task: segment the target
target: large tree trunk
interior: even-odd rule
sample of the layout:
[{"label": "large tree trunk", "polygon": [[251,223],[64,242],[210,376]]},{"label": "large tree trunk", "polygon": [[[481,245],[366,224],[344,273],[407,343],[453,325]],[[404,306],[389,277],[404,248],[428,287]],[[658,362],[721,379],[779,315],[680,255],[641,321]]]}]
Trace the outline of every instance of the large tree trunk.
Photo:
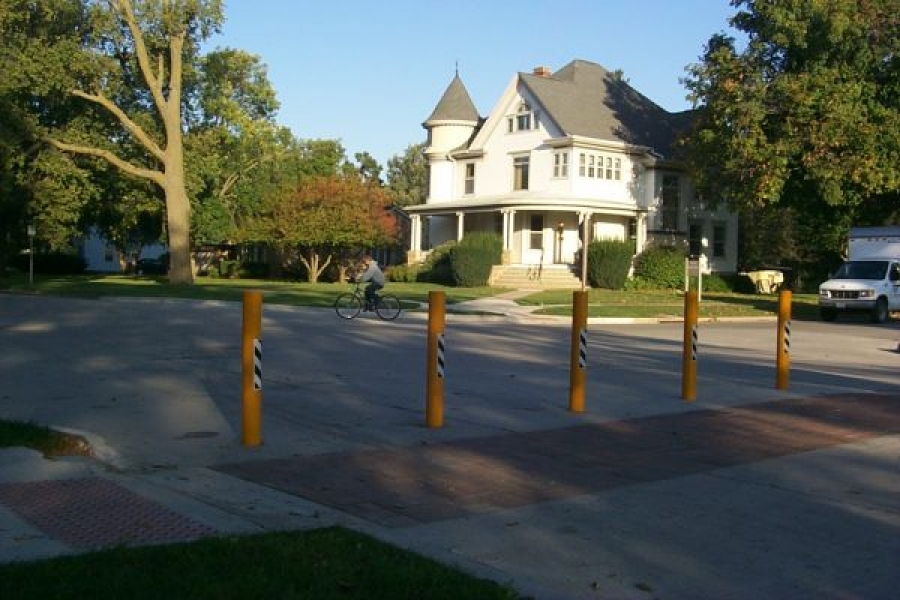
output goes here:
[{"label": "large tree trunk", "polygon": [[169,282],[173,284],[193,284],[193,271],[191,257],[190,234],[190,220],[191,206],[186,192],[181,107],[182,75],[182,52],[184,39],[183,35],[171,37],[170,45],[171,70],[169,96],[167,100],[159,100],[158,107],[163,117],[166,131],[166,145],[164,161],[164,175],[163,184],[166,200],[170,258]]},{"label": "large tree trunk", "polygon": [[190,205],[183,182],[180,186],[174,183],[165,187],[168,242],[170,257],[168,277],[171,284],[192,284],[194,280],[191,262],[190,232]]},{"label": "large tree trunk", "polygon": [[170,262],[168,277],[171,284],[192,284],[194,280],[191,258],[190,233],[190,218],[191,206],[186,191],[184,169],[182,134],[180,127],[180,112],[166,120],[168,146],[166,153],[164,180],[163,186],[165,194]]}]

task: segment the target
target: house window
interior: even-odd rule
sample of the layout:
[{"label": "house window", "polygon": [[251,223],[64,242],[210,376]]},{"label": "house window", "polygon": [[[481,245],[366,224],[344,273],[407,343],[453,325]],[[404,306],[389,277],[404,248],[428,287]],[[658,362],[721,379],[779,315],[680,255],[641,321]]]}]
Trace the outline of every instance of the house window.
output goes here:
[{"label": "house window", "polygon": [[527,103],[523,102],[519,105],[515,115],[507,118],[508,126],[508,132],[511,133],[517,131],[527,131],[537,128],[537,119],[535,114]]},{"label": "house window", "polygon": [[661,229],[665,230],[674,231],[678,229],[678,221],[680,202],[680,183],[678,175],[663,175],[661,206]]},{"label": "house window", "polygon": [[606,172],[605,177],[608,181],[613,179],[613,174],[612,163],[613,159],[610,157],[606,157]]},{"label": "house window", "polygon": [[530,160],[528,156],[520,156],[514,157],[513,164],[514,168],[513,179],[513,190],[529,190],[529,166]]},{"label": "house window", "polygon": [[712,248],[713,257],[722,258],[726,256],[726,238],[727,228],[725,223],[719,222],[713,223]]},{"label": "house window", "polygon": [[568,178],[568,152],[558,152],[554,154],[554,165],[553,176],[557,178]]},{"label": "house window", "polygon": [[474,194],[475,188],[475,163],[466,163],[465,166],[464,191],[465,195],[470,195]]},{"label": "house window", "polygon": [[529,247],[533,250],[541,250],[543,247],[544,223],[543,214],[532,214],[530,217],[530,234]]},{"label": "house window", "polygon": [[583,178],[586,174],[586,157],[585,153],[580,153],[579,158],[579,176]]},{"label": "house window", "polygon": [[104,262],[113,262],[114,258],[115,248],[113,244],[106,244],[104,251]]},{"label": "house window", "polygon": [[689,245],[689,255],[693,257],[697,257],[703,254],[702,239],[703,241],[703,223],[700,221],[691,221],[689,225],[689,233],[688,237]]},{"label": "house window", "polygon": [[617,157],[614,161],[614,169],[613,176],[614,174],[614,179],[618,181],[621,180],[621,159]]},{"label": "house window", "polygon": [[595,156],[590,154],[588,165],[588,177],[592,178],[595,177]]}]

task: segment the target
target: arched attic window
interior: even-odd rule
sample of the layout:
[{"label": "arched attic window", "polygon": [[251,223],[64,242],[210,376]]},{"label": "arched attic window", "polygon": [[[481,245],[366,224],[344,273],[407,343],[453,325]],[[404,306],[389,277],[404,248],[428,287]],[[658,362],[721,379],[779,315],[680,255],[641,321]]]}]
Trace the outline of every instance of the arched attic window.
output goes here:
[{"label": "arched attic window", "polygon": [[508,117],[508,132],[511,133],[519,131],[527,131],[537,129],[537,117],[535,112],[526,101],[521,101],[518,106],[515,114]]}]

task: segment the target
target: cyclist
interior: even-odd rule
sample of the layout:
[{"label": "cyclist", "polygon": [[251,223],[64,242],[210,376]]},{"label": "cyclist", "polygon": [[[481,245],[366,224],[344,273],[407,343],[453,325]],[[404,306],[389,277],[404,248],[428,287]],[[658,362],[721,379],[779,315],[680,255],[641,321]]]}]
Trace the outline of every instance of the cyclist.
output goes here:
[{"label": "cyclist", "polygon": [[376,302],[377,291],[383,288],[385,284],[385,276],[372,256],[366,253],[363,258],[364,269],[357,277],[357,281],[364,283],[368,282],[365,292],[366,303],[365,310],[370,311],[374,309]]}]

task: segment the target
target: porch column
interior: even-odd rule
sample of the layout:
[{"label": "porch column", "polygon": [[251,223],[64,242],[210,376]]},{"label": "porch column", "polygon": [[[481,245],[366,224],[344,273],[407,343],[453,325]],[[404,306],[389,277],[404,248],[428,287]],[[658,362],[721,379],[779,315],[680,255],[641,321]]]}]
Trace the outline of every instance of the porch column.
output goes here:
[{"label": "porch column", "polygon": [[640,254],[645,248],[647,241],[647,212],[639,212],[636,216],[636,245],[636,254]]},{"label": "porch column", "polygon": [[461,211],[456,213],[457,219],[457,241],[459,241],[463,238],[464,232],[464,217],[465,213]]},{"label": "porch column", "polygon": [[418,262],[421,254],[421,234],[422,220],[420,214],[414,214],[411,216],[410,233],[410,245],[408,257],[408,262],[413,263]]},{"label": "porch column", "polygon": [[588,249],[592,232],[591,221],[593,212],[579,212],[579,219],[581,226],[581,263],[580,267],[581,275],[582,289],[586,289],[587,282]]},{"label": "porch column", "polygon": [[503,246],[501,258],[501,264],[506,265],[511,264],[512,249],[514,233],[514,224],[515,210],[511,209],[501,210],[503,217]]}]

